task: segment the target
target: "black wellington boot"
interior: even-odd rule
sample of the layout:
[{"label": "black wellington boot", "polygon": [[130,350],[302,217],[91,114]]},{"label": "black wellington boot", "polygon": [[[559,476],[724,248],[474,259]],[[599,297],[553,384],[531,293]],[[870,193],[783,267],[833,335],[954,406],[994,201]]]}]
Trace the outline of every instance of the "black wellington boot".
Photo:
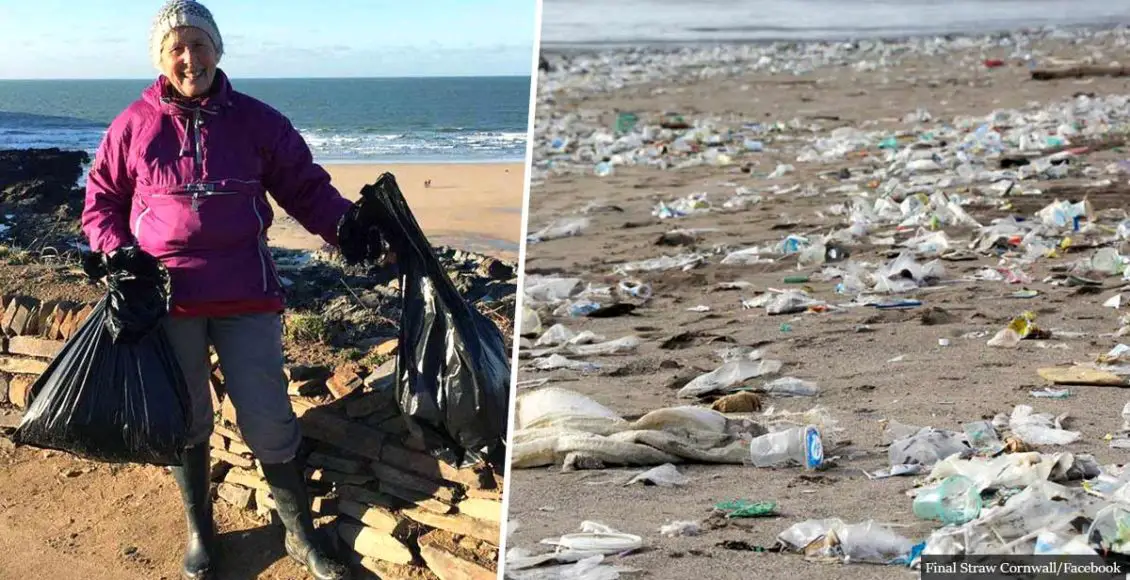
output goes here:
[{"label": "black wellington boot", "polygon": [[278,464],[262,464],[262,469],[276,504],[278,514],[286,529],[285,548],[289,555],[303,565],[316,580],[346,580],[351,577],[348,567],[333,557],[317,543],[316,535],[304,477],[301,469],[295,461]]},{"label": "black wellington boot", "polygon": [[212,580],[215,576],[213,557],[216,553],[216,538],[210,494],[210,448],[208,442],[185,449],[183,465],[170,468],[180,490],[186,514],[188,537],[183,561],[182,576],[184,580]]}]

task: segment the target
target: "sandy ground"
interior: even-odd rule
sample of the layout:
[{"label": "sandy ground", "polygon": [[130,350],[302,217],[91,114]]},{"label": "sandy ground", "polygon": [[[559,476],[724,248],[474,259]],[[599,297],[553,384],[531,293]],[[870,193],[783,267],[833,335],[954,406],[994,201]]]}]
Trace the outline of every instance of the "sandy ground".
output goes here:
[{"label": "sandy ground", "polygon": [[[582,520],[594,520],[645,538],[646,549],[613,562],[642,572],[647,578],[814,578],[906,578],[915,574],[899,567],[807,563],[797,556],[729,550],[718,545],[728,539],[766,547],[790,524],[814,518],[838,517],[849,523],[870,519],[895,524],[905,537],[924,540],[934,526],[915,519],[905,492],[914,486],[910,477],[870,481],[861,473],[888,465],[880,420],[959,430],[962,423],[1008,412],[1021,402],[1043,412],[1070,413],[1084,438],[1066,450],[1094,453],[1100,463],[1123,462],[1125,453],[1110,449],[1100,437],[1121,427],[1120,411],[1130,393],[1115,388],[1073,387],[1069,400],[1035,399],[1027,391],[1045,385],[1035,368],[1092,359],[1118,342],[1108,335],[1118,329],[1118,313],[1100,306],[1122,282],[1109,277],[1101,294],[1085,296],[1040,282],[1051,270],[1081,257],[1076,253],[1028,269],[1040,297],[1023,301],[1007,297],[1020,287],[997,282],[957,283],[934,291],[912,293],[925,307],[900,312],[858,308],[839,313],[768,316],[763,309],[743,310],[738,303],[769,288],[785,288],[784,276],[817,273],[819,268],[797,271],[795,257],[767,266],[723,266],[713,257],[710,264],[688,272],[645,273],[638,277],[652,285],[656,297],[626,318],[558,320],[575,331],[591,330],[612,340],[633,333],[644,340],[637,355],[587,358],[605,367],[595,374],[520,369],[519,381],[550,378],[553,385],[582,392],[630,419],[657,408],[689,403],[666,386],[677,374],[718,367],[717,348],[752,344],[786,365],[780,374],[814,381],[822,389],[819,398],[768,398],[767,405],[798,412],[820,405],[830,410],[851,441],[827,454],[842,456],[835,467],[813,476],[797,468],[759,469],[748,466],[681,466],[692,482],[684,488],[624,487],[612,483],[637,470],[561,471],[560,466],[512,471],[509,519],[519,524],[507,545],[539,551],[538,540],[577,531]],[[1130,91],[1126,78],[1030,82],[1025,68],[953,67],[956,59],[914,58],[892,72],[856,72],[846,68],[824,70],[802,77],[753,75],[626,89],[617,94],[557,99],[555,113],[599,114],[610,128],[617,111],[635,111],[642,118],[678,111],[690,120],[703,115],[727,115],[731,126],[809,116],[839,116],[840,122],[823,122],[825,130],[875,119],[895,128],[903,115],[925,107],[938,119],[1066,98],[1076,93],[1125,94]],[[576,276],[595,283],[617,283],[613,268],[618,264],[688,251],[654,245],[660,234],[675,228],[720,228],[698,246],[703,251],[722,243],[734,249],[777,242],[790,233],[827,233],[841,222],[815,213],[845,199],[825,192],[810,198],[765,194],[766,201],[749,209],[662,222],[650,215],[655,203],[705,191],[716,204],[728,198],[739,185],[760,193],[771,183],[730,168],[701,167],[676,171],[619,167],[613,176],[553,176],[531,188],[531,231],[594,200],[623,209],[590,215],[593,224],[579,236],[528,246],[525,274]],[[664,538],[657,528],[674,520],[703,520],[716,502],[736,498],[778,501],[780,517],[745,520],[694,537]],[[1024,342],[1019,349],[993,349],[982,339],[959,338],[970,331],[996,332],[1024,310],[1036,311],[1041,328],[1087,333],[1084,337]],[[753,168],[764,176],[779,163],[795,163],[798,171],[772,183],[813,183],[824,189],[838,184],[821,173],[854,166],[852,161],[811,167],[770,151]],[[945,262],[948,279],[961,278],[997,261],[984,257],[974,262]],[[855,247],[852,259],[875,263],[888,260],[882,248]],[[1017,202],[1017,212],[1027,216],[1055,199],[1049,194]],[[1125,207],[1130,191],[1101,196],[1094,209]],[[699,337],[681,348],[663,351],[660,342],[684,331]],[[840,304],[831,282],[811,282],[816,297]],[[1048,45],[1064,59],[1087,53],[1087,46]],[[1085,162],[1099,166],[1126,157],[1122,152],[1089,155]],[[716,283],[737,280],[752,282],[750,291],[717,291]],[[983,223],[1005,214],[968,210]],[[952,239],[968,239],[969,230],[949,230]],[[909,80],[941,78],[940,87]],[[1005,50],[988,50],[983,57],[1006,57]],[[687,311],[698,304],[712,308],[707,314]]]},{"label": "sandy ground", "polygon": [[[364,164],[328,164],[324,166],[331,175],[333,184],[346,198],[357,199],[363,186],[375,182],[380,173],[389,172],[395,176],[417,220],[434,245],[448,245],[507,259],[517,259],[521,226],[522,197],[524,182],[523,164],[506,163],[484,164],[410,164],[388,165]],[[296,249],[319,249],[323,243],[321,239],[308,233],[296,222],[288,217],[272,202],[277,218],[269,233],[272,246]],[[424,181],[431,179],[430,187],[424,188]]]},{"label": "sandy ground", "polygon": [[[175,482],[165,469],[150,466],[110,465],[78,460],[66,454],[25,448],[13,449],[9,440],[0,436],[0,564],[0,578],[7,580],[40,579],[136,580],[161,579],[178,580],[184,537],[184,516]],[[216,520],[219,527],[223,572],[218,578],[235,580],[252,579],[297,580],[307,577],[304,571],[287,557],[282,546],[282,527],[268,527],[219,500],[216,504]],[[0,409],[0,425],[13,421],[15,416]]]}]

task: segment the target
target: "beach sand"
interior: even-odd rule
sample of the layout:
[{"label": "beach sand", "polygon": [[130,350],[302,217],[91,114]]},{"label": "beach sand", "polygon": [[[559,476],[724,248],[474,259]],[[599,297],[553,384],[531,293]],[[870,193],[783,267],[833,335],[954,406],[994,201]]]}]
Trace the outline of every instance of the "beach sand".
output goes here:
[{"label": "beach sand", "polygon": [[[522,163],[486,163],[477,164],[324,164],[336,188],[349,199],[357,199],[363,186],[375,182],[380,173],[389,172],[395,176],[417,220],[433,245],[446,245],[512,260],[518,258],[524,174]],[[277,219],[269,231],[270,245],[281,248],[314,250],[322,247],[322,240],[303,229],[297,222],[285,215],[272,200]],[[424,181],[431,179],[430,188],[424,188]]]},{"label": "beach sand", "polygon": [[[768,316],[764,308],[745,310],[739,303],[772,288],[786,288],[785,276],[818,273],[821,267],[798,270],[795,256],[759,266],[721,266],[717,254],[694,271],[645,272],[638,277],[653,287],[654,298],[625,318],[542,318],[545,328],[559,321],[576,332],[589,330],[610,340],[636,334],[644,344],[630,356],[569,357],[603,365],[597,373],[531,370],[523,359],[518,381],[550,378],[550,384],[583,393],[630,419],[657,408],[695,403],[678,397],[670,384],[676,376],[711,371],[721,364],[714,351],[738,345],[757,346],[767,358],[785,362],[780,374],[815,382],[822,392],[817,399],[768,397],[765,405],[796,412],[822,405],[839,423],[850,443],[825,452],[841,457],[830,470],[815,474],[797,468],[759,469],[748,466],[680,465],[691,483],[679,488],[616,485],[644,469],[618,468],[565,472],[558,466],[511,471],[509,519],[519,523],[507,547],[542,551],[539,540],[579,531],[582,520],[598,521],[644,538],[646,550],[605,562],[643,571],[646,578],[906,578],[913,574],[903,567],[812,563],[798,556],[748,551],[720,545],[727,540],[767,547],[791,524],[815,518],[886,522],[907,538],[923,541],[936,526],[915,518],[906,492],[915,486],[911,477],[870,481],[861,471],[887,466],[881,420],[961,431],[960,424],[1010,412],[1016,404],[1031,404],[1037,412],[1068,413],[1083,440],[1047,451],[1093,452],[1100,464],[1125,461],[1125,451],[1110,449],[1101,437],[1120,428],[1126,389],[1072,386],[1070,399],[1055,401],[1030,397],[1028,389],[1045,386],[1036,368],[1091,359],[1114,346],[1119,313],[1100,306],[1120,284],[1108,277],[1100,294],[1085,296],[1073,289],[1041,282],[1052,270],[1091,255],[1092,249],[1081,250],[1025,268],[1040,296],[1028,301],[1008,297],[1023,286],[994,282],[962,282],[898,297],[922,299],[925,307],[897,312],[858,307],[835,313]],[[603,179],[589,169],[575,175],[553,176],[531,187],[530,232],[593,201],[616,208],[588,215],[593,223],[578,236],[528,246],[524,273],[578,277],[586,282],[615,285],[622,277],[611,274],[618,264],[724,246],[734,249],[775,244],[789,234],[827,233],[843,227],[843,219],[824,210],[848,199],[829,190],[841,185],[836,172],[847,167],[859,184],[873,170],[857,156],[828,164],[796,162],[795,141],[813,134],[789,129],[766,137],[766,153],[754,159],[752,176],[734,166],[662,171],[645,167],[620,168]],[[755,74],[702,79],[688,73],[684,82],[639,85],[611,94],[587,96],[556,95],[553,113],[599,119],[604,127],[613,127],[616,111],[633,111],[652,122],[666,112],[682,112],[688,120],[722,116],[730,127],[802,117],[828,130],[879,121],[867,129],[912,128],[899,120],[921,106],[941,120],[960,114],[988,115],[992,110],[1068,99],[1077,93],[1130,94],[1130,80],[1110,78],[1032,82],[1021,64],[991,70],[979,65],[982,58],[1007,58],[1008,49],[977,47],[956,55],[908,58],[896,69],[858,72],[847,66],[822,69],[803,76]],[[657,530],[673,520],[705,520],[716,502],[737,498],[779,502],[778,517],[728,521],[697,536],[665,538]],[[704,191],[719,206],[739,185],[764,195],[764,201],[749,208],[661,221],[650,214],[657,203]],[[1025,310],[1037,311],[1041,328],[1087,333],[1082,337],[1025,342],[1017,349],[986,347],[987,338]],[[1050,182],[1024,182],[1045,194],[1016,200],[1016,214],[1028,216],[1058,198],[1077,199],[1080,192],[1055,194]],[[657,246],[660,235],[676,228],[714,228],[696,248]],[[947,280],[956,280],[999,262],[983,254],[973,262],[944,262]],[[1094,45],[1048,41],[1039,47],[1063,59],[1085,57]],[[1124,208],[1130,194],[1125,186],[1093,197],[1096,210]],[[851,260],[876,264],[891,260],[888,247],[854,246]],[[834,282],[809,282],[815,297],[837,304],[849,301],[833,292]],[[1098,167],[1126,158],[1124,152],[1088,152],[1083,162]],[[770,186],[816,185],[814,195],[772,195]],[[794,163],[797,170],[776,181],[764,178],[779,163]],[[967,210],[983,224],[1008,213],[971,207]],[[754,285],[743,291],[720,291],[716,284],[740,280]],[[970,240],[971,229],[946,228],[958,243]],[[660,345],[680,333],[690,334],[673,346]],[[971,332],[989,332],[981,338],[961,338]],[[1107,59],[1120,50],[1104,46]],[[703,304],[710,312],[688,311]]]}]

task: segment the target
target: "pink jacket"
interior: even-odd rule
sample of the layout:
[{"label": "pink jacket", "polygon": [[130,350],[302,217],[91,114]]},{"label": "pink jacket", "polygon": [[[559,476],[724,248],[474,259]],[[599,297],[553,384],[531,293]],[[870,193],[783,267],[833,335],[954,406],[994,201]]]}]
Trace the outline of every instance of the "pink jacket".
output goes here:
[{"label": "pink jacket", "polygon": [[109,252],[132,243],[158,258],[170,271],[173,304],[281,298],[283,290],[267,245],[267,233],[274,216],[266,197],[268,190],[282,208],[310,232],[337,246],[336,227],[351,204],[331,185],[329,173],[314,163],[309,148],[287,118],[266,104],[233,90],[224,72],[216,70],[217,92],[203,100],[187,105],[169,99],[166,79],[162,76],[112,122],[96,154],[87,182],[82,227],[94,251]]}]

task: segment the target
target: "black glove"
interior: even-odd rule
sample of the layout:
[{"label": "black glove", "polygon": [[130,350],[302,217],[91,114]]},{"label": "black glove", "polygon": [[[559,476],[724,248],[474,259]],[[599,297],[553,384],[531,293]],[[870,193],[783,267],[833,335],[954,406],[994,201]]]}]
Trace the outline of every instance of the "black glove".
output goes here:
[{"label": "black glove", "polygon": [[380,209],[373,199],[363,196],[344,215],[338,226],[338,236],[339,248],[347,264],[353,265],[365,262],[376,265],[384,265],[393,258],[389,245],[380,232]]},{"label": "black glove", "polygon": [[104,257],[104,269],[108,277],[109,289],[107,303],[108,313],[106,324],[114,341],[121,343],[133,343],[139,341],[155,329],[169,311],[169,277],[167,271],[157,258],[131,245],[117,250]]}]

